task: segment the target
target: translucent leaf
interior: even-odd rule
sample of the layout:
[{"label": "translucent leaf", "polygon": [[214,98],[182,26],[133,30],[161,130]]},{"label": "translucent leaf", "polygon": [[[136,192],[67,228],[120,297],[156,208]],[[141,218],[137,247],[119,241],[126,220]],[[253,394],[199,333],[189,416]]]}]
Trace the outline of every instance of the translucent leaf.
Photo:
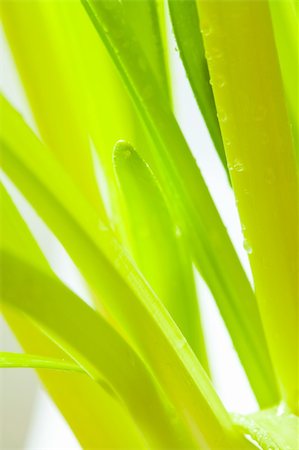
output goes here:
[{"label": "translucent leaf", "polygon": [[123,141],[119,141],[114,148],[113,156],[114,166],[119,182],[120,189],[124,199],[128,227],[127,240],[139,267],[165,305],[203,365],[207,369],[207,357],[200,323],[198,303],[193,276],[192,262],[188,250],[184,244],[184,239],[179,228],[175,229],[175,227],[159,186],[150,169],[134,150],[131,145]]},{"label": "translucent leaf", "polygon": [[198,268],[212,291],[258,400],[263,405],[270,405],[277,400],[275,380],[254,295],[226,231],[192,155],[171,111],[167,100],[152,74],[151,68],[130,27],[125,21],[122,5],[115,1],[104,1],[82,0],[98,32],[110,53],[126,85],[147,128],[153,143],[152,151],[158,178],[170,208],[178,226],[185,230],[188,236],[190,248]]},{"label": "translucent leaf", "polygon": [[187,344],[182,346],[185,340],[163,306],[136,269],[107,226],[98,220],[67,177],[51,157],[50,153],[41,144],[27,127],[15,111],[2,99],[5,123],[1,130],[2,162],[5,172],[9,175],[63,244],[85,278],[91,289],[122,332],[147,362],[184,424],[189,424],[190,417],[194,419],[191,434],[204,442],[218,442],[227,439],[225,429],[230,435],[233,431],[229,418],[197,359]]}]

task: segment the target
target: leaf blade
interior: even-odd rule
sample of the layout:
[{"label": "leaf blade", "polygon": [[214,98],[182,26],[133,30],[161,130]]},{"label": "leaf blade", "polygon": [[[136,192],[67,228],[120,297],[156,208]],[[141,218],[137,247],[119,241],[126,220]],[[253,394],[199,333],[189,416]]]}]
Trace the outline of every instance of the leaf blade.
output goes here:
[{"label": "leaf blade", "polygon": [[181,231],[176,229],[156,180],[150,169],[135,151],[131,145],[124,141],[119,141],[115,146],[113,152],[114,167],[118,180],[127,213],[127,219],[128,227],[127,238],[134,257],[139,267],[161,299],[193,349],[199,358],[204,368],[208,371],[207,357],[202,333],[190,255],[184,248],[182,241],[182,236],[176,236]]},{"label": "leaf blade", "polygon": [[[192,432],[204,442],[225,442],[234,432],[228,416],[198,361],[188,346],[181,347],[182,336],[162,305],[127,257],[109,229],[98,223],[93,214],[81,201],[79,194],[56,164],[51,160],[50,155],[13,110],[2,100],[2,105],[7,111],[6,123],[7,127],[2,128],[2,147],[3,155],[2,162],[4,169],[26,196],[63,244],[98,298],[105,302],[105,307],[117,320],[120,328],[134,348],[137,347],[153,370],[171,401],[175,404],[183,422],[188,424],[190,416],[194,418]],[[157,342],[160,354],[156,355],[156,349],[148,343]],[[123,305],[124,298],[130,305],[129,312]],[[189,381],[182,385],[180,378]],[[18,133],[10,133],[18,128]],[[175,369],[177,377],[172,377]],[[78,207],[83,215],[78,214]],[[202,423],[208,424],[203,428]],[[99,280],[99,271],[102,276]],[[59,188],[60,182],[63,189]]]},{"label": "leaf blade", "polygon": [[31,368],[48,369],[60,371],[71,371],[84,373],[83,369],[79,366],[73,363],[54,358],[50,358],[46,356],[39,355],[35,355],[24,353],[4,352],[0,351],[0,368]]},{"label": "leaf blade", "polygon": [[[277,400],[277,388],[255,298],[246,276],[198,168],[165,98],[151,74],[151,70],[129,27],[123,25],[123,12],[118,2],[82,0],[100,36],[107,47],[124,81],[151,136],[153,143],[153,158],[158,169],[157,175],[166,197],[168,204],[181,227],[186,230],[195,262],[211,290],[229,330],[233,341],[257,398],[262,405],[270,405]],[[145,80],[149,89],[144,90]]]},{"label": "leaf blade", "polygon": [[[100,385],[96,383],[88,376],[84,377],[80,374],[59,372],[55,373],[42,370],[37,370],[39,376],[47,390],[64,416],[83,448],[99,448],[111,445],[117,448],[122,446],[143,448],[144,444],[136,430],[135,425],[122,406],[117,403]],[[1,185],[0,188],[0,201],[2,218],[1,223],[1,248],[29,263],[46,274],[53,275],[45,259],[12,201]],[[3,307],[3,316],[17,338],[25,352],[36,354],[44,354],[48,357],[71,362],[70,357],[52,341],[24,315]],[[101,433],[98,432],[98,423],[101,423]],[[114,432],[116,425],[119,431],[116,436]]]},{"label": "leaf blade", "polygon": [[[166,445],[186,445],[186,437],[180,428],[173,430],[168,417],[169,412],[163,403],[163,396],[143,363],[119,335],[95,312],[60,283],[6,252],[2,251],[1,255],[2,265],[1,271],[2,279],[1,301],[25,313],[62,347],[64,351],[77,361],[94,380],[104,386],[118,398],[122,399],[138,425],[150,442],[160,448]],[[26,297],[21,297],[20,292],[26,292]],[[145,410],[144,404],[149,405]]]},{"label": "leaf blade", "polygon": [[[243,224],[250,263],[252,268],[256,292],[271,356],[279,379],[281,394],[294,411],[298,411],[298,337],[297,333],[298,285],[298,190],[294,148],[288,117],[268,2],[248,2],[223,5],[219,2],[199,2],[199,9],[206,24],[213,24],[214,32],[209,36],[204,36],[207,49],[216,47],[222,50],[223,58],[209,62],[212,79],[222,72],[226,80],[225,86],[213,86],[218,111],[222,111],[225,118],[221,123],[222,133],[230,144],[226,146],[227,157],[231,168],[231,175],[241,220]],[[256,70],[256,61],[260,61],[258,74]],[[242,29],[241,37],[236,40]]]},{"label": "leaf blade", "polygon": [[210,83],[210,78],[206,61],[195,0],[191,0],[186,2],[179,0],[169,0],[168,2],[171,19],[176,39],[180,52],[180,56],[183,62],[187,76],[191,85],[193,92],[199,108],[203,116],[219,157],[228,176],[228,171],[225,153],[222,140],[213,93]]}]

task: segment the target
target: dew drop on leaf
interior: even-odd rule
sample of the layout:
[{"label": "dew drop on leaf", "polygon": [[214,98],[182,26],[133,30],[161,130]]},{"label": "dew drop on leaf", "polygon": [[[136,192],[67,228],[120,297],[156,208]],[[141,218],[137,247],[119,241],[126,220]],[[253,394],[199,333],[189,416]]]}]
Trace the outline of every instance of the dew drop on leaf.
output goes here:
[{"label": "dew drop on leaf", "polygon": [[227,122],[228,118],[226,112],[222,110],[219,109],[217,113],[217,116],[219,120],[219,122],[223,123]]},{"label": "dew drop on leaf", "polygon": [[235,159],[231,165],[228,165],[229,170],[232,171],[240,173],[244,171],[244,166],[242,162],[237,159]]},{"label": "dew drop on leaf", "polygon": [[243,246],[245,250],[248,254],[252,254],[252,248],[248,240],[246,238],[243,242]]},{"label": "dew drop on leaf", "polygon": [[205,37],[210,36],[212,34],[213,30],[214,29],[210,26],[212,25],[206,24],[208,25],[202,25],[201,30],[202,35]]}]

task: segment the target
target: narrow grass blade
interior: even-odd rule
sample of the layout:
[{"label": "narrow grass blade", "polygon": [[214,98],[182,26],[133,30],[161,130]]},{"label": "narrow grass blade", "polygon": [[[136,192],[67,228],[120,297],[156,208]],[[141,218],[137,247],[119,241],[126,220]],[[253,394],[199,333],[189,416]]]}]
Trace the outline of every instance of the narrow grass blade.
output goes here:
[{"label": "narrow grass blade", "polygon": [[[163,306],[128,258],[108,227],[104,226],[83,201],[79,193],[48,152],[26,126],[18,114],[2,99],[1,108],[5,109],[5,123],[1,129],[2,163],[4,170],[20,189],[40,215],[60,240],[94,292],[97,299],[101,301],[107,311],[117,323],[120,330],[140,353],[152,370],[173,405],[180,420],[190,428],[190,419],[192,416],[192,425],[190,430],[196,441],[213,446],[228,439],[233,449],[235,440],[232,424],[201,366],[183,337]],[[238,441],[237,448],[241,448]]]},{"label": "narrow grass blade", "polygon": [[244,245],[248,252],[254,278],[257,296],[271,355],[281,383],[284,397],[294,411],[298,410],[298,193],[296,173],[295,157],[272,27],[268,2],[236,2],[228,3],[199,1],[199,7],[203,28],[212,27],[213,33],[204,35],[205,49],[216,48],[222,52],[223,57],[208,62],[212,79],[220,74],[223,78],[223,85],[212,84],[218,112],[221,118],[221,127],[226,143],[225,147],[245,237]]},{"label": "narrow grass blade", "polygon": [[78,372],[84,373],[83,369],[79,366],[73,363],[69,363],[69,362],[44,356],[33,355],[27,354],[7,352],[0,352],[0,368],[35,368],[57,370],[65,371]]},{"label": "narrow grass blade", "polygon": [[110,53],[124,80],[153,141],[152,154],[147,160],[153,159],[158,170],[157,175],[170,208],[177,219],[178,225],[187,231],[193,256],[200,271],[213,293],[254,391],[261,405],[272,405],[277,399],[277,392],[273,373],[254,295],[230,240],[192,155],[170,109],[167,101],[151,73],[151,69],[130,28],[123,20],[124,13],[120,4],[114,1],[104,1],[82,0],[98,32]]},{"label": "narrow grass blade", "polygon": [[166,307],[200,360],[205,369],[208,370],[207,357],[202,333],[190,254],[186,251],[180,229],[176,229],[158,184],[150,169],[130,145],[124,141],[120,141],[114,146],[113,156],[114,166],[124,200],[128,229],[127,239],[133,255],[139,267]]},{"label": "narrow grass blade", "polygon": [[275,0],[270,0],[269,2],[275,39],[279,58],[280,65],[286,97],[286,101],[288,108],[297,159],[297,164],[299,161],[299,112],[298,107],[299,89],[298,85],[299,73],[299,24],[294,5],[292,0],[279,1]]},{"label": "narrow grass blade", "polygon": [[[213,93],[210,83],[210,79],[204,50],[196,4],[196,0],[190,0],[186,1],[178,0],[169,0],[168,4],[173,27],[181,58],[183,62],[186,72],[189,81],[199,108],[202,114],[220,159],[228,175],[227,163],[215,105]],[[208,57],[217,57],[217,55],[208,55]]]}]

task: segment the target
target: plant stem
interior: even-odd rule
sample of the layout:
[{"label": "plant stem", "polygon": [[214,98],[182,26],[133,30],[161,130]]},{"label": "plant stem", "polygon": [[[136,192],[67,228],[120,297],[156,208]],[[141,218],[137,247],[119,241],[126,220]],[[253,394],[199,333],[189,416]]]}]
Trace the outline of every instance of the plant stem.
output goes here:
[{"label": "plant stem", "polygon": [[245,237],[244,246],[247,250],[252,268],[257,296],[271,354],[280,381],[283,396],[293,410],[298,411],[298,263],[298,202],[295,158],[272,27],[268,2],[242,2],[198,1],[206,52],[215,53],[214,57],[209,58],[209,69],[233,184]]}]

